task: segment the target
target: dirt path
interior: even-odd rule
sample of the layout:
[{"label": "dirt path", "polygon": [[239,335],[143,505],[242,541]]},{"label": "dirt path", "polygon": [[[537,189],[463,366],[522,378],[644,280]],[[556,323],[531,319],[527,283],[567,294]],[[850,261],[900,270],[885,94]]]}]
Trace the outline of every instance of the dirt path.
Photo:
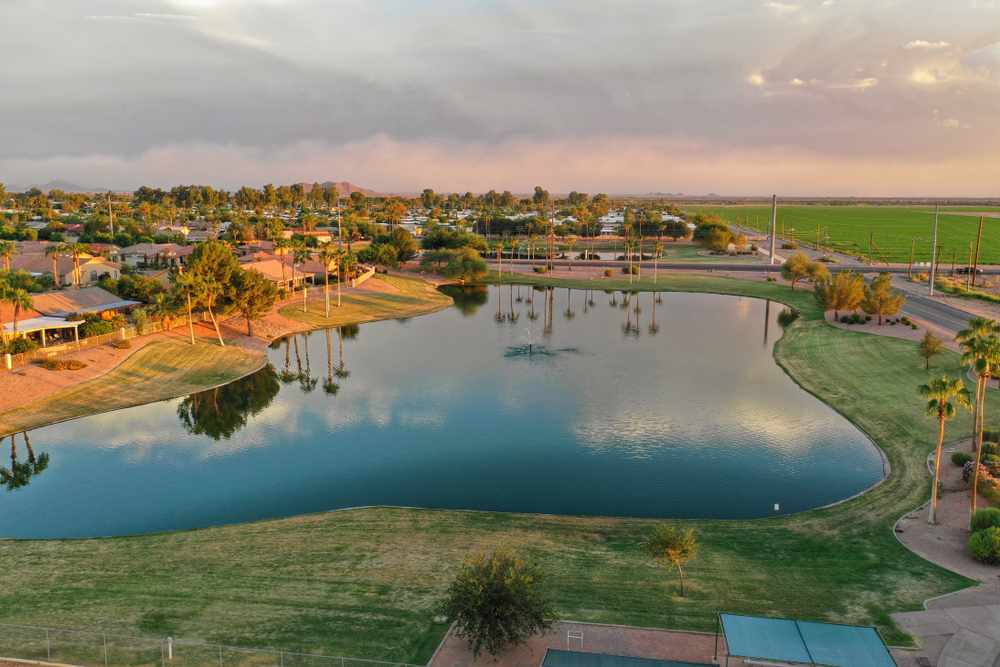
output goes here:
[{"label": "dirt path", "polygon": [[[1000,568],[979,563],[970,556],[967,547],[969,536],[968,524],[970,513],[970,491],[961,478],[962,468],[952,464],[950,458],[953,451],[971,452],[971,439],[943,448],[940,477],[943,487],[938,503],[938,525],[927,524],[930,507],[929,503],[903,517],[896,525],[896,535],[904,545],[922,557],[945,568],[982,582],[980,586],[930,600],[924,605],[931,608],[996,604],[1000,597]],[[991,507],[989,503],[980,496],[977,507]],[[933,452],[928,459],[928,468],[933,475]]]}]

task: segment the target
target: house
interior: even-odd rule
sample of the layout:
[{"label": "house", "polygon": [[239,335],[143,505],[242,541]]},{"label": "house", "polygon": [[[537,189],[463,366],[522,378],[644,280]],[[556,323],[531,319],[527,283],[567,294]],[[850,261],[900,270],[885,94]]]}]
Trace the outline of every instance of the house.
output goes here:
[{"label": "house", "polygon": [[281,260],[273,259],[256,262],[250,262],[243,265],[246,270],[251,270],[259,272],[280,290],[290,291],[294,288],[300,288],[303,282],[303,275],[296,270],[293,280],[290,266],[291,262],[289,257],[289,262],[286,263],[283,272]]},{"label": "house", "polygon": [[[71,340],[78,340],[77,328],[83,323],[79,321],[70,322],[60,317],[48,317],[43,315],[35,309],[23,309],[18,312],[17,327],[17,335],[20,339],[36,332],[43,348],[48,346],[49,342],[57,342]],[[14,328],[14,314],[12,305],[0,304],[0,338],[6,338],[12,336]]]},{"label": "house", "polygon": [[312,237],[316,238],[318,243],[329,243],[332,239],[329,231],[308,230],[304,228],[293,228],[293,229],[282,231],[283,238],[287,239],[291,239],[294,235],[299,234],[308,237]]},{"label": "house", "polygon": [[139,306],[140,302],[123,300],[119,297],[99,287],[94,286],[75,290],[67,290],[51,291],[40,294],[33,295],[34,309],[46,317],[60,317],[64,318],[71,313],[96,313],[106,318],[118,313],[126,313]]},{"label": "house", "polygon": [[[11,268],[27,271],[33,275],[55,275],[57,284],[62,285],[73,285],[77,283],[75,276],[75,265],[72,255],[58,255],[54,266],[53,257],[38,253],[15,255],[10,260]],[[83,254],[79,256],[80,270],[80,285],[96,284],[102,274],[108,273],[113,279],[118,279],[121,274],[121,265],[106,259]]]},{"label": "house", "polygon": [[217,239],[217,232],[205,230],[206,231],[193,230],[195,231],[190,231],[185,235],[186,241],[194,243]]},{"label": "house", "polygon": [[170,243],[164,244],[142,243],[120,249],[111,256],[113,260],[136,267],[140,264],[165,264],[171,266],[183,265],[186,261],[187,256],[195,249],[191,246],[184,246]]},{"label": "house", "polygon": [[277,258],[273,255],[263,251],[255,251],[257,252],[249,253],[237,258],[239,263],[244,264],[251,262],[256,262],[275,259]]}]

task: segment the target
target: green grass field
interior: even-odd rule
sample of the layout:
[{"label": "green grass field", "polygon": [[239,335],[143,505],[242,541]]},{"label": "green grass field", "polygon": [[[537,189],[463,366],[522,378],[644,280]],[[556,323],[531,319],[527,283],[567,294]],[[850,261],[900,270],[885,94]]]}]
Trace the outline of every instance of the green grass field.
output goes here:
[{"label": "green grass field", "polygon": [[325,317],[325,297],[322,292],[317,296],[307,298],[307,311],[303,312],[302,300],[291,301],[279,310],[280,315],[319,328],[369,322],[382,319],[396,319],[413,317],[443,309],[451,305],[452,300],[428,283],[421,280],[388,275],[379,275],[368,280],[382,281],[399,291],[389,292],[365,292],[342,295],[340,308],[336,307],[337,299],[336,288],[331,286],[330,301],[330,318]]},{"label": "green grass field", "polygon": [[[199,530],[120,538],[50,541],[0,540],[0,554],[6,565],[0,576],[0,621],[238,645],[425,663],[447,627],[433,621],[433,606],[466,554],[502,541],[527,553],[552,573],[557,610],[565,619],[708,631],[714,629],[716,611],[876,625],[890,644],[908,644],[910,639],[893,626],[890,612],[919,609],[924,599],[973,584],[916,556],[895,540],[893,522],[929,498],[930,481],[922,462],[936,441],[936,422],[925,418],[914,388],[929,377],[913,342],[836,329],[825,323],[808,292],[773,284],[702,275],[660,276],[656,289],[737,294],[777,300],[803,312],[775,346],[775,358],[804,389],[821,397],[865,431],[886,452],[893,472],[881,485],[857,498],[829,508],[764,520],[675,522],[696,529],[702,546],[699,557],[686,568],[689,597],[677,597],[675,577],[645,561],[637,549],[654,522],[648,520],[501,514],[381,508],[354,510]],[[573,280],[514,276],[517,281],[585,289],[653,289],[651,278],[630,286],[627,279]],[[934,372],[963,377],[956,353],[947,352],[933,362]],[[971,430],[971,417],[965,412],[948,425],[948,439],[958,439]],[[990,390],[988,423],[995,423],[996,391]]]},{"label": "green grass field", "polygon": [[145,346],[108,373],[45,398],[0,413],[0,434],[8,434],[82,416],[178,397],[230,382],[263,367],[268,359],[262,355],[253,355],[232,344],[221,350],[216,340],[202,339],[196,345],[174,340],[152,342]]},{"label": "green grass field", "polygon": [[[872,231],[875,243],[889,262],[908,263],[910,256],[911,238],[915,238],[914,262],[930,262],[933,239],[934,208],[925,206],[779,206],[777,210],[777,230],[780,237],[784,225],[784,237],[812,247],[816,241],[818,227],[820,231],[820,244],[827,243],[831,249],[867,259]],[[939,215],[938,243],[941,263],[950,265],[954,256],[960,266],[968,263],[969,245],[976,242],[980,212],[997,211],[988,207],[943,207]],[[685,211],[713,213],[734,224],[739,216],[740,223],[765,232],[770,227],[771,206],[686,206]],[[984,224],[979,264],[1000,264],[1000,218],[986,217]],[[881,263],[882,257],[873,249],[872,260]],[[825,234],[830,235],[828,240],[822,239]]]}]

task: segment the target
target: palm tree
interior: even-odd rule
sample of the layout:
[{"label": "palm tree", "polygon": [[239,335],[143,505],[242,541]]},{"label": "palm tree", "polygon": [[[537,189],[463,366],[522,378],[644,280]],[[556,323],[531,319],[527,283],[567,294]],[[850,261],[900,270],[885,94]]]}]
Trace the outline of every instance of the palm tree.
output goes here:
[{"label": "palm tree", "polygon": [[574,237],[568,237],[566,241],[568,248],[568,258],[569,256],[568,270],[571,271],[572,269],[572,255],[573,247],[577,241]]},{"label": "palm tree", "polygon": [[[282,237],[275,237],[273,240],[273,246],[274,254],[278,255],[281,259],[282,275],[282,281],[287,287],[287,279],[285,261],[285,256],[290,245],[288,241]],[[294,280],[294,273],[293,275],[293,282]]]},{"label": "palm tree", "polygon": [[193,329],[193,320],[192,309],[191,290],[196,287],[197,279],[193,273],[178,273],[174,278],[172,282],[176,287],[180,287],[185,291],[187,303],[188,320],[191,343],[194,346],[195,340]]},{"label": "palm tree", "polygon": [[80,268],[80,256],[83,254],[89,254],[91,250],[90,246],[82,243],[75,243],[73,244],[68,244],[66,248],[67,252],[71,253],[73,257],[74,267],[74,276],[75,284],[78,288],[82,281],[82,276]]},{"label": "palm tree", "polygon": [[13,254],[20,254],[20,250],[13,241],[0,241],[0,257],[3,261],[3,268],[9,270],[10,268],[10,259]]},{"label": "palm tree", "polygon": [[[303,281],[303,312],[308,312],[307,307],[307,295],[308,291],[305,279],[305,263],[311,259],[312,253],[308,247],[304,246],[298,246],[294,248],[293,260],[297,263],[301,263],[302,267]],[[294,281],[294,275],[295,265],[293,262],[293,283]]]},{"label": "palm tree", "polygon": [[502,240],[496,240],[492,245],[492,250],[496,253],[498,261],[498,277],[502,277],[502,271],[501,254],[505,244]]},{"label": "palm tree", "polygon": [[340,306],[339,291],[339,252],[335,245],[330,241],[319,246],[318,258],[323,265],[325,270],[325,317],[329,318],[329,284],[330,264],[337,260],[338,262],[338,307]]},{"label": "palm tree", "polygon": [[[336,395],[338,392],[340,387],[334,380],[334,374],[332,362],[332,357],[331,330],[327,327],[326,332],[327,347],[328,355],[328,374],[323,386],[324,392],[328,395]],[[332,246],[332,243],[328,244]]]},{"label": "palm tree", "polygon": [[221,285],[214,276],[207,276],[197,281],[194,287],[198,298],[205,298],[208,311],[213,322],[221,347],[225,347],[218,323],[212,308],[215,298],[221,293],[222,289]]},{"label": "palm tree", "polygon": [[8,303],[13,306],[13,334],[11,340],[16,340],[18,331],[18,320],[21,310],[28,310],[33,308],[33,300],[29,293],[24,289],[20,287],[16,287],[4,280],[0,282],[0,302]]},{"label": "palm tree", "polygon": [[976,456],[972,487],[971,504],[971,513],[977,510],[979,469],[982,451],[982,437],[985,418],[985,402],[986,388],[993,372],[1000,364],[1000,338],[994,335],[983,337],[977,336],[963,341],[962,346],[966,349],[961,361],[963,365],[969,365],[977,377],[977,388],[975,400],[975,410],[973,444]]},{"label": "palm tree", "polygon": [[161,293],[153,296],[151,302],[147,307],[147,311],[153,320],[163,322],[164,328],[169,328],[171,314],[174,312],[175,305],[171,296],[165,293]]},{"label": "palm tree", "polygon": [[[962,358],[963,365],[974,365],[981,360],[980,367],[984,372],[988,370],[988,366],[985,361],[990,347],[981,343],[984,339],[998,332],[997,321],[982,317],[976,317],[969,320],[967,328],[959,332],[955,339],[965,351]],[[973,451],[978,451],[980,447],[982,434],[981,414],[986,391],[980,391],[980,387],[984,385],[984,378],[980,375],[979,371],[975,371],[977,375],[977,390],[975,403],[973,443]]]},{"label": "palm tree", "polygon": [[[937,511],[938,484],[941,454],[945,430],[945,421],[953,419],[957,413],[955,405],[971,410],[970,393],[964,387],[961,379],[949,381],[943,373],[940,378],[932,377],[928,384],[920,385],[917,389],[917,396],[929,400],[924,412],[928,418],[936,417],[939,421],[939,437],[936,450],[935,469],[932,491],[932,505],[928,523],[937,524],[936,509]],[[950,403],[953,399],[955,404]]]},{"label": "palm tree", "polygon": [[519,240],[516,238],[511,241],[511,258],[510,256],[511,276],[515,275],[514,274],[514,253],[519,251],[521,244]]},{"label": "palm tree", "polygon": [[537,233],[532,232],[529,236],[531,247],[531,251],[532,267],[534,271],[535,265],[535,247],[538,237]]},{"label": "palm tree", "polygon": [[632,274],[633,260],[633,251],[635,247],[635,241],[629,237],[624,244],[628,254],[629,262],[629,267],[630,285],[633,281]]},{"label": "palm tree", "polygon": [[66,254],[68,246],[64,243],[56,243],[47,245],[45,253],[46,256],[51,256],[53,263],[53,275],[57,288],[60,284],[58,269],[58,254]]},{"label": "palm tree", "polygon": [[662,242],[658,241],[653,243],[654,257],[654,285],[657,281],[657,264],[658,258],[662,252],[663,246]]}]

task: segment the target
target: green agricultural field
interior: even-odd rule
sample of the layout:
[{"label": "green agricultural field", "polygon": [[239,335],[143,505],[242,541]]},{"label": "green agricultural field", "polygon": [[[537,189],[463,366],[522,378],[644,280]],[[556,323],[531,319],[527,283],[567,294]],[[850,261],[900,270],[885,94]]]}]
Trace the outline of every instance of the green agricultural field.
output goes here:
[{"label": "green agricultural field", "polygon": [[[779,206],[777,210],[777,233],[811,247],[816,243],[818,228],[821,243],[827,243],[830,249],[867,259],[873,232],[874,241],[884,258],[872,247],[872,260],[880,263],[884,261],[907,263],[910,257],[911,239],[916,239],[914,245],[914,262],[930,262],[933,239],[934,206]],[[943,207],[939,215],[938,242],[942,264],[950,265],[954,256],[959,265],[968,264],[970,243],[976,243],[980,213],[996,213],[996,207]],[[685,210],[718,215],[728,222],[746,224],[763,232],[768,227],[771,217],[771,206],[687,206]],[[980,264],[1000,264],[1000,218],[985,217],[980,253]]]}]

